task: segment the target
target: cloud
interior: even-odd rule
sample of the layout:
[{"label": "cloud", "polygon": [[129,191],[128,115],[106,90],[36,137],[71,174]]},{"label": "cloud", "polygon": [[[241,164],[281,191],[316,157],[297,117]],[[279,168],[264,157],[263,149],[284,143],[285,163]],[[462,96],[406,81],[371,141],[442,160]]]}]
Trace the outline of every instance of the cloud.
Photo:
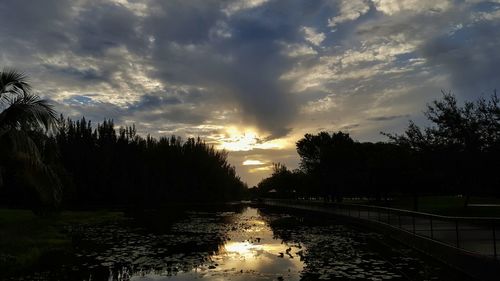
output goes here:
[{"label": "cloud", "polygon": [[266,163],[259,160],[256,160],[248,159],[244,161],[243,161],[242,165],[247,166],[253,166],[258,165],[256,166],[263,165]]},{"label": "cloud", "polygon": [[33,52],[48,52],[53,53],[66,48],[71,44],[71,37],[65,25],[71,18],[73,12],[73,8],[70,2],[54,0],[40,1],[18,0],[4,0],[0,8],[0,17],[1,21],[0,30],[1,34],[0,41],[2,45],[3,52],[7,51],[19,56],[31,54]]},{"label": "cloud", "polygon": [[388,15],[393,15],[402,12],[409,12],[420,13],[424,12],[431,13],[437,13],[445,11],[453,5],[453,1],[447,0],[433,1],[435,0],[373,0],[374,5],[376,9]]},{"label": "cloud", "polygon": [[305,39],[315,46],[319,46],[324,41],[326,37],[324,33],[318,32],[314,29],[316,28],[308,27],[302,27],[301,29],[305,36]]},{"label": "cloud", "polygon": [[464,95],[468,97],[484,93],[492,93],[494,89],[498,88],[500,84],[500,78],[497,73],[500,62],[500,54],[498,51],[500,44],[500,23],[497,21],[493,23],[480,21],[462,28],[451,34],[444,34],[431,39],[422,46],[421,51],[429,63],[435,66],[445,73],[449,73],[453,86],[453,91]]},{"label": "cloud", "polygon": [[78,33],[76,39],[76,43],[77,51],[83,54],[96,55],[104,55],[106,50],[117,47],[124,46],[128,49],[137,51],[145,47],[146,42],[146,38],[139,32],[138,27],[140,23],[140,19],[130,10],[123,6],[112,3],[101,3],[87,5],[82,8],[75,22],[74,30]]},{"label": "cloud", "polygon": [[249,169],[249,173],[256,173],[263,172],[267,174],[268,172],[272,171],[273,167],[271,166],[263,166],[261,167],[253,168]]},{"label": "cloud", "polygon": [[355,20],[364,15],[370,10],[370,6],[369,1],[365,0],[340,0],[338,6],[339,4],[339,13],[337,16],[333,17],[328,20],[328,26],[334,27],[342,23]]},{"label": "cloud", "polygon": [[[282,23],[277,14],[264,19],[258,14],[226,19],[226,25],[231,27],[232,34],[223,38],[212,38],[205,36],[220,24],[221,12],[213,6],[203,5],[197,9],[204,9],[203,26],[200,30],[200,16],[196,13],[184,13],[186,4],[179,4],[175,6],[169,6],[170,12],[159,12],[161,16],[154,20],[155,26],[163,26],[175,22],[185,23],[184,32],[196,38],[187,42],[186,35],[161,31],[153,35],[156,39],[152,55],[152,62],[155,68],[155,76],[167,83],[190,84],[208,89],[213,96],[218,96],[219,100],[238,107],[246,124],[258,126],[273,138],[285,136],[289,131],[288,127],[297,109],[292,96],[288,95],[289,85],[278,79],[290,63],[290,58],[284,55],[279,41],[286,41],[288,37],[298,32],[293,25]],[[279,12],[265,10],[266,14]],[[196,35],[197,31],[204,34]],[[196,31],[190,32],[195,27]]]},{"label": "cloud", "polygon": [[500,62],[499,48],[500,44],[499,1],[363,0],[234,0],[106,0],[45,1],[3,0],[0,9],[0,64],[4,67],[14,67],[28,74],[34,87],[42,97],[51,99],[58,111],[75,118],[85,116],[97,122],[105,118],[113,118],[118,125],[135,123],[142,134],[200,136],[217,147],[231,149],[230,158],[240,174],[252,184],[270,173],[263,170],[250,170],[243,161],[282,162],[296,169],[298,161],[294,148],[294,142],[308,132],[347,130],[356,138],[363,140],[380,140],[379,131],[397,132],[406,126],[407,116],[418,118],[426,103],[440,97],[440,89],[451,90],[464,98],[472,99],[499,87],[500,79],[496,69]]},{"label": "cloud", "polygon": [[[270,163],[284,163],[289,169],[294,169],[298,167],[298,160],[294,146],[284,149],[270,149],[272,150],[255,149],[251,151],[238,151],[229,153],[229,160],[235,164],[237,173],[243,178],[246,179],[249,186],[257,185],[260,180],[268,176],[272,171],[273,166]],[[243,162],[249,159],[258,159],[264,163],[263,165],[243,165]]]},{"label": "cloud", "polygon": [[224,7],[223,11],[226,15],[230,16],[236,13],[250,9],[252,9],[262,5],[269,1],[270,0],[238,0],[231,2]]},{"label": "cloud", "polygon": [[119,107],[113,104],[109,103],[102,102],[98,102],[94,100],[90,97],[84,96],[74,96],[71,98],[69,98],[61,102],[53,100],[49,100],[54,106],[57,111],[65,114],[65,117],[69,117],[73,119],[79,119],[84,116],[87,120],[91,120],[95,124],[104,120],[113,119],[117,125],[123,122],[123,110]]},{"label": "cloud", "polygon": [[293,58],[309,56],[314,56],[318,54],[319,53],[310,46],[305,44],[300,44],[294,43],[296,44],[285,44],[284,47],[283,53],[288,56]]},{"label": "cloud", "polygon": [[377,116],[368,118],[368,120],[373,121],[388,121],[403,118],[407,118],[411,116],[408,114],[402,114],[400,115],[395,115],[381,116]]},{"label": "cloud", "polygon": [[61,66],[46,64],[47,65],[42,65],[46,70],[60,76],[67,76],[77,80],[83,80],[90,83],[97,81],[104,81],[104,74],[97,69],[89,68],[79,68],[68,66]]}]

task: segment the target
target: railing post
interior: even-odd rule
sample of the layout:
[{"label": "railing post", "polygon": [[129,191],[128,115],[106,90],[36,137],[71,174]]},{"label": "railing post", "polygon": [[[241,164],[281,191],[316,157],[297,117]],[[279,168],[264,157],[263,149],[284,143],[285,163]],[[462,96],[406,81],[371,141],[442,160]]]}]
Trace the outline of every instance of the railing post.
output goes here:
[{"label": "railing post", "polygon": [[414,235],[416,233],[415,220],[415,216],[416,215],[412,214],[412,219],[413,233]]},{"label": "railing post", "polygon": [[433,221],[431,216],[430,221],[430,236],[432,240],[433,238]]},{"label": "railing post", "polygon": [[455,224],[456,236],[456,247],[459,248],[460,248],[459,237],[459,233],[458,220],[455,220]]},{"label": "railing post", "polygon": [[492,228],[493,232],[493,246],[494,254],[494,258],[497,259],[497,254],[496,239],[496,233],[495,226],[494,224]]}]

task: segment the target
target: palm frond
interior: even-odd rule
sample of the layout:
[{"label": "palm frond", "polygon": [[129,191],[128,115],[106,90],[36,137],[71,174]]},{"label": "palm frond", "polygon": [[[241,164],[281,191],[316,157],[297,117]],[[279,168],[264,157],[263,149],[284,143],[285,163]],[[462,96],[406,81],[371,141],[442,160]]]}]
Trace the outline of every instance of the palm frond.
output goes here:
[{"label": "palm frond", "polygon": [[60,204],[62,197],[62,184],[59,178],[52,168],[41,161],[35,164],[28,159],[23,158],[26,157],[31,158],[31,155],[19,154],[17,160],[23,165],[23,169],[21,171],[21,180],[30,188],[37,194],[39,202],[44,206],[49,206],[56,207]]},{"label": "palm frond", "polygon": [[6,94],[16,94],[14,95],[28,93],[31,91],[31,86],[29,85],[27,75],[22,72],[10,69],[6,69],[0,72],[0,98],[6,98]]},{"label": "palm frond", "polygon": [[36,144],[27,133],[21,130],[13,129],[0,133],[0,160],[5,167],[15,171],[20,182],[24,184],[36,194],[40,203],[44,206],[56,206],[61,202],[62,196],[62,184],[59,178],[52,168],[43,162],[41,154]]},{"label": "palm frond", "polygon": [[[0,114],[0,161],[3,167],[16,171],[17,177],[23,184],[37,195],[42,206],[56,206],[60,203],[62,195],[62,184],[54,170],[42,160],[41,154],[36,144],[30,136],[28,132],[34,129],[43,128],[48,131],[57,124],[56,114],[51,104],[37,96],[31,93],[31,88],[27,81],[27,76],[23,73],[13,70],[5,70],[0,73],[0,105],[5,108]],[[2,179],[0,173],[0,185]]]},{"label": "palm frond", "polygon": [[45,100],[41,99],[36,95],[25,93],[9,100],[9,106],[4,111],[0,113],[0,128],[4,127],[16,128],[25,125],[41,126],[48,130],[56,124],[56,113],[51,105]]},{"label": "palm frond", "polygon": [[[11,158],[15,158],[19,156],[19,155],[23,155],[22,158],[33,165],[37,165],[42,162],[42,158],[39,150],[35,142],[29,137],[28,133],[21,130],[17,130],[7,130],[3,131],[0,135],[0,150],[1,154],[0,159],[6,157]],[[10,160],[8,159],[2,159],[4,160]],[[4,161],[7,162],[11,161]]]}]

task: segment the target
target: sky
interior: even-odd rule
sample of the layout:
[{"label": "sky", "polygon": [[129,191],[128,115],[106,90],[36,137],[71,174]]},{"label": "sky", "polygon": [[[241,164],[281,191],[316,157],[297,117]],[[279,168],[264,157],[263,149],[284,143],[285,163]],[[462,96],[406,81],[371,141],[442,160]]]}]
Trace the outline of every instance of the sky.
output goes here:
[{"label": "sky", "polygon": [[473,100],[491,95],[500,85],[500,1],[460,0],[150,0],[0,0],[0,68],[14,68],[27,74],[36,92],[53,103],[57,111],[73,118],[84,116],[96,123],[110,117],[119,126],[135,124],[140,135],[201,137],[208,143],[229,152],[229,160],[243,180],[251,187],[270,174],[273,162],[282,162],[292,169],[299,166],[294,143],[307,133],[345,131],[358,141],[387,141],[379,132],[402,133],[409,120],[425,125],[423,114],[426,104],[442,96],[441,91],[451,91],[461,100]]}]

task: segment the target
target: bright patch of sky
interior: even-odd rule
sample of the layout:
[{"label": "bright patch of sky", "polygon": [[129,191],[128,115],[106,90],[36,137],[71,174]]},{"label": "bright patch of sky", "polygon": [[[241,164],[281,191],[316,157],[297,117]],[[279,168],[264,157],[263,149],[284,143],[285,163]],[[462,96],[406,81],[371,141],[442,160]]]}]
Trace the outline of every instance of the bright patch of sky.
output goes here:
[{"label": "bright patch of sky", "polygon": [[244,161],[243,162],[242,164],[245,166],[264,165],[266,163],[259,160],[255,160],[249,159]]}]

